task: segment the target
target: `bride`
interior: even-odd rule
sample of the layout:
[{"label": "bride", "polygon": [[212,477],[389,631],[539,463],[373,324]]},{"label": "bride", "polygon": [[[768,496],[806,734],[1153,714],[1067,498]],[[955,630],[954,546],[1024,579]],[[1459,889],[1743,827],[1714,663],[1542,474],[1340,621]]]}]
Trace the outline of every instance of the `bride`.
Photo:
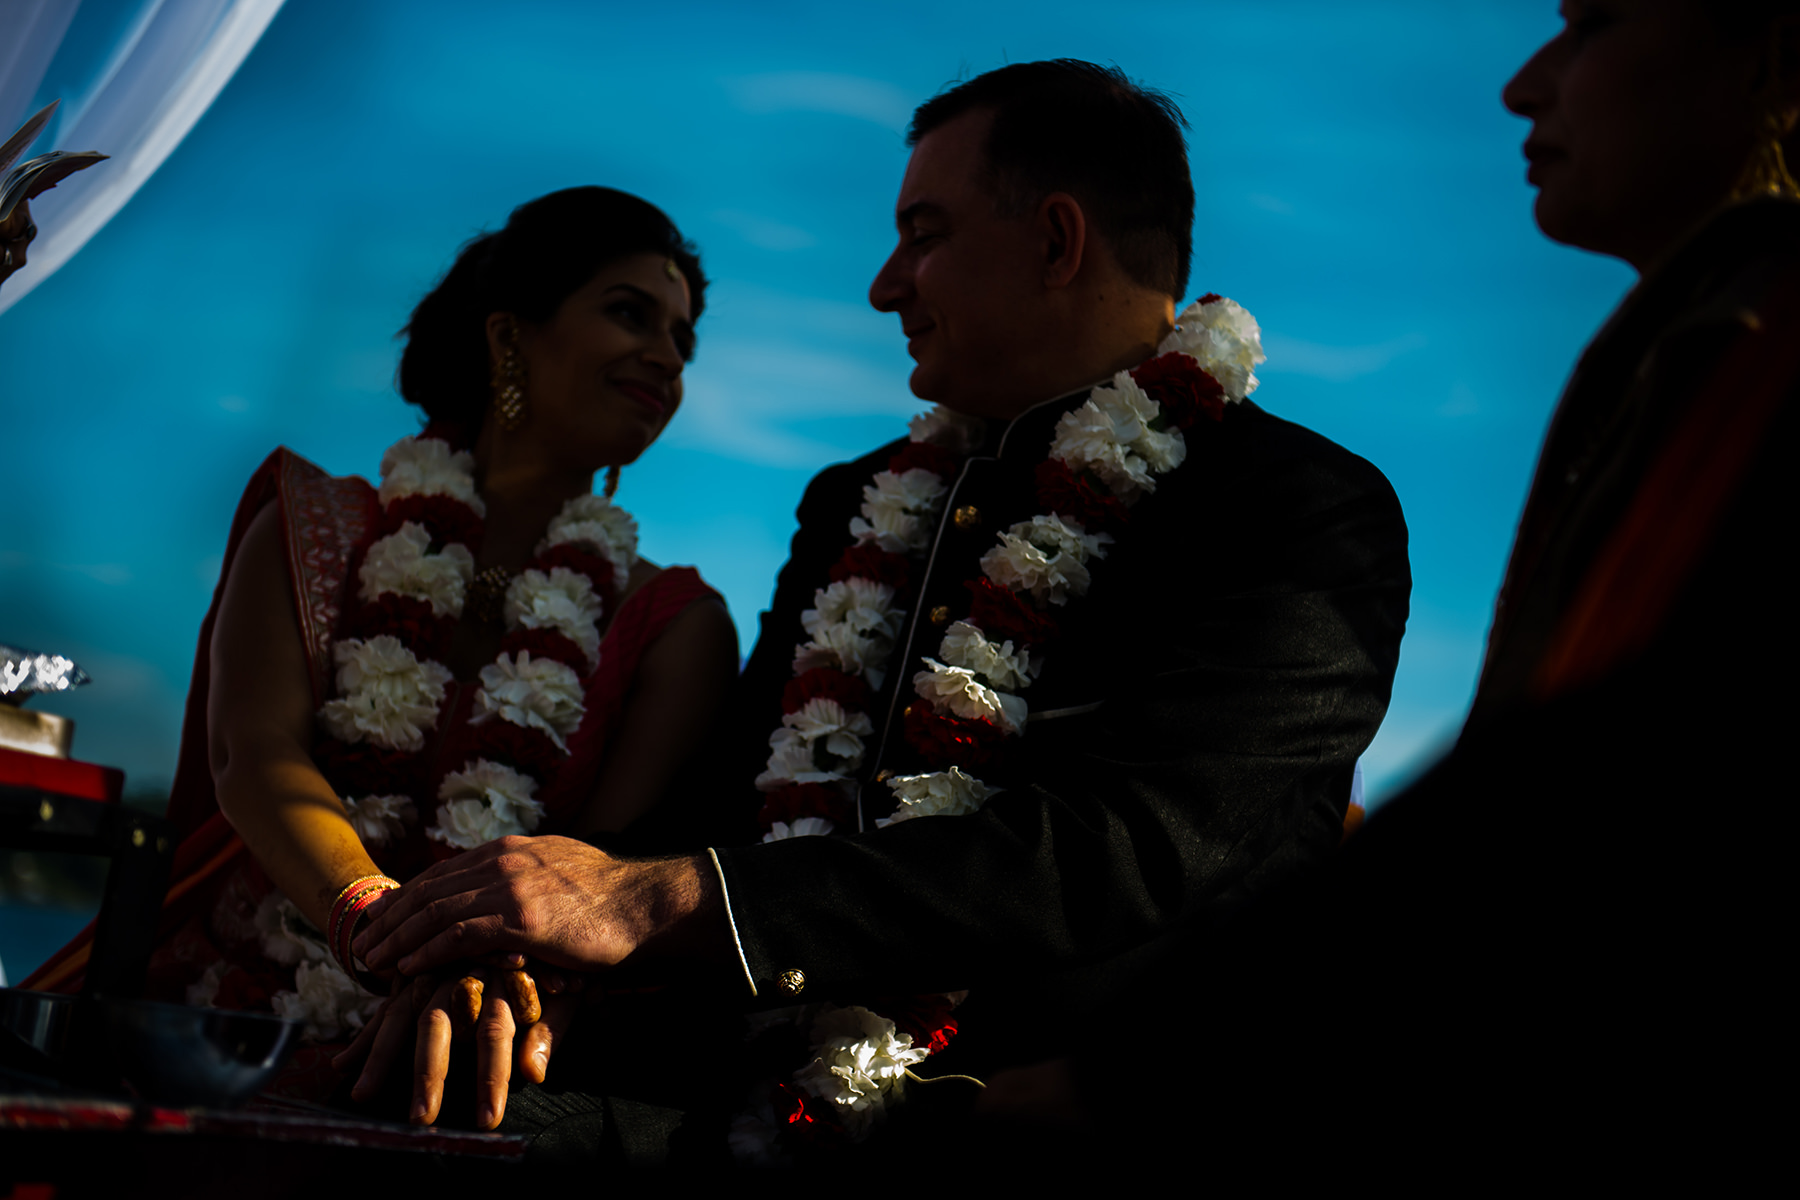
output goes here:
[{"label": "bride", "polygon": [[[511,833],[618,834],[648,814],[700,740],[737,671],[735,633],[721,600],[690,567],[661,568],[637,555],[635,522],[611,501],[620,473],[659,437],[678,407],[706,284],[695,251],[660,210],[626,193],[591,186],[553,193],[519,207],[502,230],[474,240],[411,317],[397,382],[430,423],[383,455],[378,488],[357,477],[335,478],[281,449],[252,478],[234,521],[221,584],[202,629],[170,812],[183,834],[147,987],[149,996],[302,1017],[314,1046],[285,1077],[285,1091],[318,1099],[334,1086],[328,1051],[366,1024],[388,986],[361,969],[347,949],[363,906],[433,861]],[[27,986],[70,991],[80,986],[87,935],[42,967]],[[534,983],[520,972],[486,969],[461,983],[478,1004],[483,981],[519,1009]]]}]

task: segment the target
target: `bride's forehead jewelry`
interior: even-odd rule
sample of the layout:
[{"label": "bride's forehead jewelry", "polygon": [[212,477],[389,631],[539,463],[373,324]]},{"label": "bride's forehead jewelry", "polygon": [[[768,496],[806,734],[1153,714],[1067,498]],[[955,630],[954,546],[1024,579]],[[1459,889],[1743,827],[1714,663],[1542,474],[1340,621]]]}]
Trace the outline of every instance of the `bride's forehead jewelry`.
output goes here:
[{"label": "bride's forehead jewelry", "polygon": [[670,280],[676,282],[681,282],[682,276],[679,267],[673,258],[665,258],[664,267],[665,273]]}]

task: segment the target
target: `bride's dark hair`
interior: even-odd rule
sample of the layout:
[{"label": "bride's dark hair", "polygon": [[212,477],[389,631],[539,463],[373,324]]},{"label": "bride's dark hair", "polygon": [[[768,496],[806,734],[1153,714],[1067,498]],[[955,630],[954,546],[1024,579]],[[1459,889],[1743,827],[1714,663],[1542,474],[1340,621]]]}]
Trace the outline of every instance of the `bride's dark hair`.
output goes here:
[{"label": "bride's dark hair", "polygon": [[469,241],[437,287],[419,302],[401,335],[408,339],[397,372],[397,388],[407,401],[420,407],[431,420],[464,426],[471,437],[478,430],[490,396],[490,367],[485,325],[490,313],[506,311],[535,324],[550,320],[565,299],[586,284],[602,266],[644,252],[671,258],[686,278],[692,297],[691,318],[697,321],[703,309],[706,284],[696,249],[661,210],[634,195],[593,185],[551,193],[515,208],[504,228]]}]

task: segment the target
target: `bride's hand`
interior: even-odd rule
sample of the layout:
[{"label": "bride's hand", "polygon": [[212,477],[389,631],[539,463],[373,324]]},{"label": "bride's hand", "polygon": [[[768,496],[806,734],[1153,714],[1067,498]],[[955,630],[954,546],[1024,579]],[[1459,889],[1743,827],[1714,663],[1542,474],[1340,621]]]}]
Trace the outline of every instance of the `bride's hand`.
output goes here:
[{"label": "bride's hand", "polygon": [[439,1115],[453,1040],[473,1032],[476,1039],[476,1126],[492,1130],[503,1119],[513,1065],[530,1081],[543,1083],[552,1053],[568,1031],[579,1003],[580,979],[550,968],[533,966],[539,984],[511,959],[449,974],[397,979],[394,993],[334,1064],[342,1069],[368,1056],[351,1096],[358,1100],[370,1100],[411,1041],[414,1051],[413,1093],[408,1118],[414,1124],[433,1124]]}]

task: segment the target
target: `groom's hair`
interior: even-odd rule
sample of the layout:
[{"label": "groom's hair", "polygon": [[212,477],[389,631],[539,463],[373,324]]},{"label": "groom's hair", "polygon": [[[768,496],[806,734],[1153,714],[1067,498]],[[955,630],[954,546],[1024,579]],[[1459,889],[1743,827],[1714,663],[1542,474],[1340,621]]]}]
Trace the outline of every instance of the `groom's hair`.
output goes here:
[{"label": "groom's hair", "polygon": [[938,127],[971,110],[990,110],[994,117],[985,148],[987,182],[1001,216],[1018,217],[1032,210],[1044,197],[1061,190],[1073,194],[1133,281],[1181,299],[1190,271],[1194,195],[1183,132],[1188,123],[1168,96],[1135,83],[1117,69],[1070,58],[1008,65],[949,88],[917,107],[906,140],[910,147]]}]

